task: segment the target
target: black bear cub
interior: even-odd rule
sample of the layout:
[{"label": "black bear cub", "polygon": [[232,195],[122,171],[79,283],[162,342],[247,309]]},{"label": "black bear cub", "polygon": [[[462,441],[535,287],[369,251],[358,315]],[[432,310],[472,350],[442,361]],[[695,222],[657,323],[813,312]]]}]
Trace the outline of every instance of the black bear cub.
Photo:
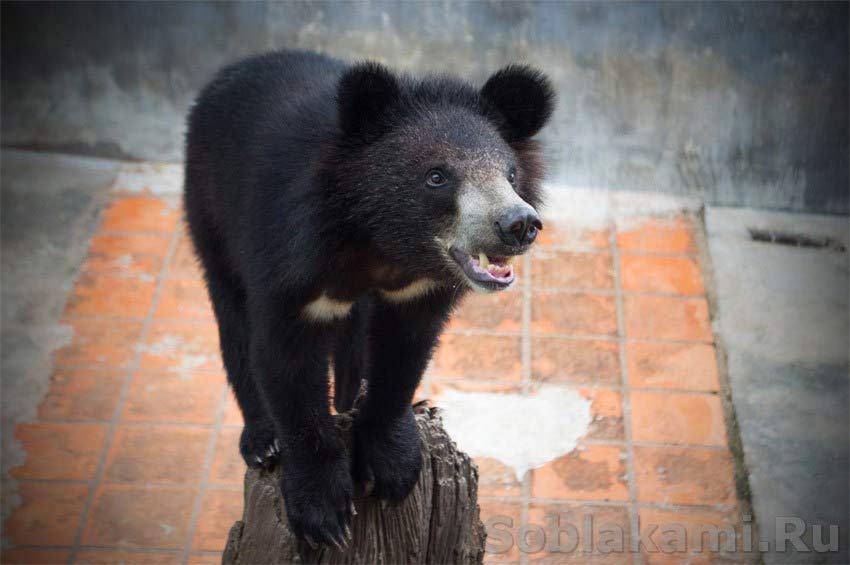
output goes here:
[{"label": "black bear cub", "polygon": [[[531,138],[545,125],[553,109],[554,92],[543,74],[526,66],[509,66],[493,74],[479,90],[451,76],[407,77],[374,63],[350,65],[318,54],[281,51],[254,57],[223,69],[201,93],[189,116],[186,153],[185,208],[192,238],[201,261],[218,324],[223,361],[245,421],[239,449],[249,466],[279,457],[283,473],[282,488],[290,526],[304,540],[329,544],[345,543],[352,517],[354,482],[370,485],[374,495],[394,502],[403,499],[415,485],[421,467],[419,439],[411,408],[414,392],[451,310],[467,289],[485,292],[505,289],[515,281],[511,260],[529,249],[542,225],[537,213],[542,167],[538,144]],[[351,406],[361,378],[369,380],[368,392],[354,422],[354,450],[350,459],[333,425],[329,407],[329,363],[333,363],[335,409],[343,412]]]}]

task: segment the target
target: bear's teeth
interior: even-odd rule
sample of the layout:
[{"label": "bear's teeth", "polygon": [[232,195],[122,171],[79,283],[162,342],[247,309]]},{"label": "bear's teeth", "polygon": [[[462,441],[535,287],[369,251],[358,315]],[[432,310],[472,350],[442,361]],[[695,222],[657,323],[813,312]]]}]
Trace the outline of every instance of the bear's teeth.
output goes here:
[{"label": "bear's teeth", "polygon": [[483,269],[487,269],[490,264],[487,255],[484,253],[479,253],[479,263],[481,268]]}]

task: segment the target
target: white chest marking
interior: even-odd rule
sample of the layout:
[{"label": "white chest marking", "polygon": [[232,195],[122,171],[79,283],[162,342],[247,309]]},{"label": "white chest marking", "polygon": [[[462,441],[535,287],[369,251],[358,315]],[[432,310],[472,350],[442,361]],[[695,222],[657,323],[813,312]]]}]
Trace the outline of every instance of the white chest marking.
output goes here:
[{"label": "white chest marking", "polygon": [[391,302],[398,303],[409,301],[424,295],[428,293],[439,286],[437,282],[432,279],[423,278],[415,281],[403,288],[395,290],[379,290],[380,294],[387,300]]},{"label": "white chest marking", "polygon": [[309,318],[316,321],[330,321],[339,318],[343,318],[348,315],[354,302],[337,300],[329,297],[324,293],[320,297],[307,304],[303,310],[304,314]]}]

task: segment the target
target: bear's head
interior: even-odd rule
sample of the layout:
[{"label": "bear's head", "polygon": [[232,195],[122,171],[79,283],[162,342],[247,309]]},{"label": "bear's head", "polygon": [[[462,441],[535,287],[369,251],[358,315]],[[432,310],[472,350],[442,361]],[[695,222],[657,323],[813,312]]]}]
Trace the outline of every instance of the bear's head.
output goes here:
[{"label": "bear's head", "polygon": [[509,66],[493,74],[480,89],[448,76],[432,76],[418,79],[397,75],[378,63],[363,63],[348,69],[340,78],[337,94],[339,137],[334,155],[333,184],[357,233],[384,259],[402,267],[410,276],[464,281],[476,291],[493,291],[509,287],[515,281],[511,259],[526,252],[543,226],[536,208],[540,205],[540,183],[543,173],[539,147],[533,138],[551,117],[556,96],[545,75],[527,66]]}]

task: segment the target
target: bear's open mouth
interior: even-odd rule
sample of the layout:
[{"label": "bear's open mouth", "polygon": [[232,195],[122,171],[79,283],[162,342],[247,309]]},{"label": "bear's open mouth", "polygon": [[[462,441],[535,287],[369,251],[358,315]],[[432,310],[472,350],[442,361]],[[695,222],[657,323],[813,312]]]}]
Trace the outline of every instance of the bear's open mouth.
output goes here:
[{"label": "bear's open mouth", "polygon": [[456,247],[451,247],[449,251],[451,256],[462,268],[467,277],[472,281],[490,289],[498,289],[507,288],[513,282],[515,277],[511,263],[513,257],[488,256],[484,252],[474,256]]}]

